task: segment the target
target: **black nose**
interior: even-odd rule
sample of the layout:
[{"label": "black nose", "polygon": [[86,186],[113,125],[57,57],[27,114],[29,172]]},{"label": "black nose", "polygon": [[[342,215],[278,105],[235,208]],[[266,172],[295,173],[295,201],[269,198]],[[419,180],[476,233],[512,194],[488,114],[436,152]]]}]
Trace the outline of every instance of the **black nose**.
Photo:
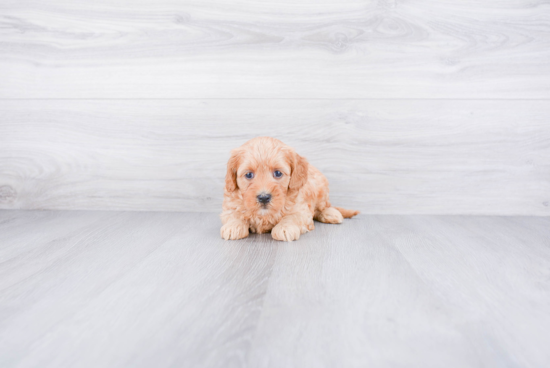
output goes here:
[{"label": "black nose", "polygon": [[258,202],[260,202],[262,204],[266,204],[270,202],[271,198],[271,194],[261,193],[263,194],[258,195],[257,198]]}]

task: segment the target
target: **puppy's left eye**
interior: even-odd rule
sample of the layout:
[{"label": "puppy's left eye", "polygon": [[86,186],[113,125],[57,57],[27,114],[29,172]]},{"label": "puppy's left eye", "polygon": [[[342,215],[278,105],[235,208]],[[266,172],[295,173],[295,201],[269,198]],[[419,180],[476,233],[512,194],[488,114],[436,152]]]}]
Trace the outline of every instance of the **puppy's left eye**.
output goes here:
[{"label": "puppy's left eye", "polygon": [[275,170],[273,174],[275,176],[273,177],[280,178],[283,176],[282,172],[281,172],[277,170],[276,171]]}]

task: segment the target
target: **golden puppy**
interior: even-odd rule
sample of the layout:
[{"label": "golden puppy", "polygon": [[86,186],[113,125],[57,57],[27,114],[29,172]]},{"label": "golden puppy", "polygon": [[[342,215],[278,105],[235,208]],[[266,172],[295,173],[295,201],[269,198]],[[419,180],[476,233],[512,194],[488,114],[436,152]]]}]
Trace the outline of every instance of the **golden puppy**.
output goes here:
[{"label": "golden puppy", "polygon": [[299,239],[300,235],[314,229],[313,219],[325,223],[341,223],[344,217],[349,219],[360,212],[330,206],[328,182],[324,175],[288,146],[276,139],[268,137],[258,137],[233,150],[227,165],[223,205],[221,235],[225,240],[246,238],[250,233],[263,233],[271,231],[272,237],[277,240],[290,241]]}]

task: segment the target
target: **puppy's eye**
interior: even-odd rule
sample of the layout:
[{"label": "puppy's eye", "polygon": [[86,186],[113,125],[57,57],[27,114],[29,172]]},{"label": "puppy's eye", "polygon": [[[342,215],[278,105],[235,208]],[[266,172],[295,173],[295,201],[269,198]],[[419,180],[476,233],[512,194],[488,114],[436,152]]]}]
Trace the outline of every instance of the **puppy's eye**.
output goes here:
[{"label": "puppy's eye", "polygon": [[273,177],[280,178],[283,176],[282,172],[281,172],[277,170],[276,171],[275,170],[273,174],[275,176]]},{"label": "puppy's eye", "polygon": [[254,177],[254,173],[250,172],[247,172],[245,175],[246,178],[248,179],[252,179]]}]

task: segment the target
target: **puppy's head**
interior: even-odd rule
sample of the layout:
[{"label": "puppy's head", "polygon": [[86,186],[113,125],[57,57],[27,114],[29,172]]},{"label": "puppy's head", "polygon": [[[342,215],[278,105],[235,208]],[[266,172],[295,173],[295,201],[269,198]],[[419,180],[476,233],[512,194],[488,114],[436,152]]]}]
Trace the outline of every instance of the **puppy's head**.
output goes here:
[{"label": "puppy's head", "polygon": [[276,139],[267,137],[259,137],[249,141],[242,146],[232,151],[231,156],[228,162],[225,183],[225,189],[228,193],[239,191],[242,197],[244,206],[251,215],[263,216],[280,212],[284,207],[287,197],[300,189],[307,181],[308,163],[304,158],[295,153],[293,149]]}]

